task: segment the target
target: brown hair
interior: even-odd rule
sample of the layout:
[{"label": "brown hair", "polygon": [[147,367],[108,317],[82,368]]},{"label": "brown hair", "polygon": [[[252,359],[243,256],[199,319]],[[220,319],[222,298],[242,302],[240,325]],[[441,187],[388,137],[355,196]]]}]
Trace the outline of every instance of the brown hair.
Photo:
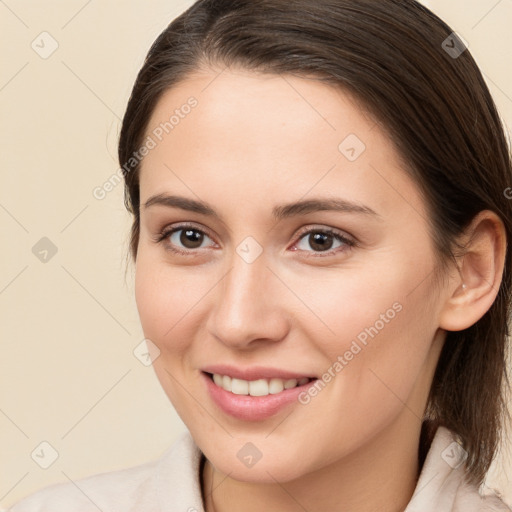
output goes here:
[{"label": "brown hair", "polygon": [[[149,119],[163,92],[206,64],[237,65],[249,70],[278,74],[283,73],[314,77],[342,88],[359,100],[385,127],[412,178],[423,193],[429,212],[433,239],[441,262],[454,257],[455,241],[478,212],[487,209],[497,213],[505,225],[507,240],[512,240],[512,203],[504,193],[512,184],[512,165],[510,152],[496,107],[476,63],[449,26],[415,0],[199,0],[169,25],[154,42],[137,77],[123,121],[119,144],[119,161],[125,175],[125,205],[133,215],[130,246],[132,258],[136,259],[139,234],[139,162],[127,163],[142,142]],[[477,485],[482,482],[496,453],[507,413],[505,391],[510,388],[506,372],[508,323],[511,300],[511,253],[508,245],[503,277],[497,297],[490,309],[476,324],[461,332],[448,332],[432,385],[422,430],[419,458],[422,463],[437,427],[442,424],[457,434],[468,454],[467,467],[468,479]]]}]

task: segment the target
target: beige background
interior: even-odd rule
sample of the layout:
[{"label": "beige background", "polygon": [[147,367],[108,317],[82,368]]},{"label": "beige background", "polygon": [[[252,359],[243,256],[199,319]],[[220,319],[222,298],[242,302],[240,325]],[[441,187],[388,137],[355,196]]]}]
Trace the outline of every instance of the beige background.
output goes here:
[{"label": "beige background", "polygon": [[[100,201],[91,193],[117,173],[116,144],[121,118],[134,78],[152,41],[174,17],[190,5],[191,1],[62,0],[58,1],[0,0],[0,32],[2,36],[0,91],[2,157],[1,161],[0,218],[2,233],[0,296],[2,355],[0,362],[0,506],[6,507],[43,486],[142,463],[160,455],[185,428],[160,388],[152,369],[143,365],[132,352],[143,338],[134,301],[131,269],[124,275],[130,217],[123,208],[123,185],[117,185]],[[430,7],[462,35],[482,69],[504,118],[512,128],[512,33],[512,0],[431,0]],[[501,489],[508,501],[512,503],[512,488],[504,471],[495,471],[487,484]],[[47,470],[36,464],[49,461],[50,448],[43,449],[45,456],[40,458],[42,441],[50,443],[59,456]],[[58,251],[46,255],[47,262],[41,262],[31,249],[39,242],[38,251],[48,250],[46,236]],[[499,459],[495,468],[506,467],[512,481],[512,465]],[[48,57],[53,44],[59,47]]]}]

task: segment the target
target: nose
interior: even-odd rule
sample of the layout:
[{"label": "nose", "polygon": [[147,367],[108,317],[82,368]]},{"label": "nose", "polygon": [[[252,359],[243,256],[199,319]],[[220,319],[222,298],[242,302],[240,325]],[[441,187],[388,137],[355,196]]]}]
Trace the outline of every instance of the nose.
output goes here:
[{"label": "nose", "polygon": [[285,338],[290,326],[290,318],[285,307],[286,295],[285,287],[268,265],[268,261],[262,253],[255,261],[248,263],[235,251],[230,261],[231,265],[227,273],[217,286],[217,294],[207,324],[207,328],[211,335],[225,345],[232,349],[249,350],[267,343],[277,342]]}]

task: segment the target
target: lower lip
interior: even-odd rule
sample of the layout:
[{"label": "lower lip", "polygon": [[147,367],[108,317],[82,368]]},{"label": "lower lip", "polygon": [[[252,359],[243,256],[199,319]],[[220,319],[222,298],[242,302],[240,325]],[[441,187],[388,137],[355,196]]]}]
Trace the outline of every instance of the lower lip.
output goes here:
[{"label": "lower lip", "polygon": [[316,380],[312,380],[303,385],[284,390],[277,394],[271,394],[263,396],[238,395],[223,389],[215,384],[209,374],[202,372],[202,376],[205,381],[208,391],[213,401],[226,413],[241,420],[250,421],[257,421],[266,419],[276,414],[289,405],[293,403],[297,404],[299,394],[307,390],[309,386],[314,384]]}]

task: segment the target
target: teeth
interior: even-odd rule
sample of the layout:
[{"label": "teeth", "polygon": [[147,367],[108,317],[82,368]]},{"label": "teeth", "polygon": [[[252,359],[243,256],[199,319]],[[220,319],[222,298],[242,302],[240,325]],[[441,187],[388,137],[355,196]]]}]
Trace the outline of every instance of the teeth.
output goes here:
[{"label": "teeth", "polygon": [[249,392],[249,383],[246,381],[239,379],[235,378],[231,379],[231,389],[232,393],[242,395],[247,395]]},{"label": "teeth", "polygon": [[222,379],[223,379],[222,383],[222,387],[226,390],[228,391],[232,391],[232,381],[231,377],[227,376],[223,376]]},{"label": "teeth", "polygon": [[268,388],[269,389],[269,393],[274,394],[276,394],[284,390],[284,383],[282,379],[274,378],[270,380]]},{"label": "teeth", "polygon": [[226,390],[239,395],[262,396],[279,393],[286,389],[290,389],[307,383],[311,380],[306,377],[299,379],[290,379],[286,380],[277,378],[273,378],[269,380],[265,379],[260,379],[253,381],[247,381],[242,379],[232,378],[225,375],[213,374],[213,380],[216,385]]},{"label": "teeth", "polygon": [[289,379],[291,380],[286,380],[284,383],[284,387],[285,389],[289,389],[297,386],[297,382],[299,382],[295,379]]}]

